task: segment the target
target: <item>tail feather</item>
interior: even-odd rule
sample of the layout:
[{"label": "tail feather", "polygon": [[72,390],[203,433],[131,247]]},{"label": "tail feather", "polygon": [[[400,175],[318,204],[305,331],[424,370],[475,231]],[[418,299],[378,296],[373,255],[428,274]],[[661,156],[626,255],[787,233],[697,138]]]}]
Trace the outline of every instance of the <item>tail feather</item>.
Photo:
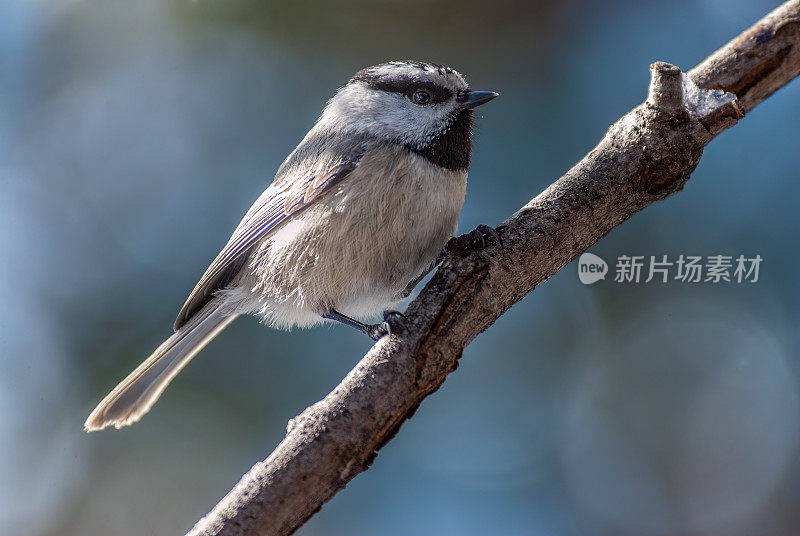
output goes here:
[{"label": "tail feather", "polygon": [[89,416],[84,425],[85,431],[96,431],[111,425],[120,428],[138,421],[152,406],[172,379],[206,344],[235,319],[237,315],[226,316],[221,313],[219,301],[215,299],[210,302],[154,351],[152,355],[140,365],[106,396]]}]

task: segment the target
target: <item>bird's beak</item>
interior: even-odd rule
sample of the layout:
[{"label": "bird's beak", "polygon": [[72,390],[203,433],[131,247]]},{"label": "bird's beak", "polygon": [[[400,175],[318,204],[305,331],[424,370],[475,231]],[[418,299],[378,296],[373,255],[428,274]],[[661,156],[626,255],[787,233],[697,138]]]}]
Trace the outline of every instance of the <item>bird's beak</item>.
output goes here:
[{"label": "bird's beak", "polygon": [[465,97],[462,102],[463,107],[469,109],[479,106],[488,102],[499,96],[498,93],[491,91],[470,91]]}]

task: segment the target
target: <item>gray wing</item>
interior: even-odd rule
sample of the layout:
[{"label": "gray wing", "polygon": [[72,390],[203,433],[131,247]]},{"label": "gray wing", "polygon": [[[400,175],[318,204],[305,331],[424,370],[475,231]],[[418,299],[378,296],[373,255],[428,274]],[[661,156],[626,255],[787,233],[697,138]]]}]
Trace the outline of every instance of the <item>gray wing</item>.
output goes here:
[{"label": "gray wing", "polygon": [[[357,167],[365,153],[373,144],[369,138],[349,138],[338,143],[330,135],[318,136],[309,135],[295,150],[281,166],[274,181],[255,202],[236,229],[226,245],[210,265],[185,302],[173,326],[176,331],[213,298],[214,293],[226,287],[236,276],[245,264],[253,247],[264,238],[270,235],[284,223],[304,209],[312,205]],[[343,151],[345,143],[350,148]]]}]

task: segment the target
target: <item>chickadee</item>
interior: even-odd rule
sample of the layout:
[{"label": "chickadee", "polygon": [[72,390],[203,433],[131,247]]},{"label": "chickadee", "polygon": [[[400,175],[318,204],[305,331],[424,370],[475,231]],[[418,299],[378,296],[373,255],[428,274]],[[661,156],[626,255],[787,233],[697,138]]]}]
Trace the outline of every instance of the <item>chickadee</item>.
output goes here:
[{"label": "chickadee", "polygon": [[388,322],[370,325],[359,321],[382,313],[404,298],[435,264],[448,240],[453,236],[465,196],[468,167],[470,163],[473,108],[498,97],[497,93],[471,90],[461,74],[446,66],[406,60],[362,69],[337,91],[312,129],[279,168],[272,184],[260,195],[189,296],[174,324],[175,333],[101,401],[85,422],[87,432],[113,425],[117,428],[136,422],[148,411],[175,375],[214,337],[239,315],[254,313],[271,326],[279,328],[306,327],[333,320],[355,327],[376,340],[391,330]]}]

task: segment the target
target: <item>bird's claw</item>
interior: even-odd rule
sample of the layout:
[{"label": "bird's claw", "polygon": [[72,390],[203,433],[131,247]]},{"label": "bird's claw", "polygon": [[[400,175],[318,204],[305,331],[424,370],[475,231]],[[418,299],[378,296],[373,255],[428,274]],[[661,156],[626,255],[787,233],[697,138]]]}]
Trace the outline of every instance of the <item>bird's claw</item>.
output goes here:
[{"label": "bird's claw", "polygon": [[467,253],[478,252],[486,248],[487,240],[497,240],[500,246],[503,247],[503,242],[497,230],[490,226],[481,224],[476,227],[473,231],[457,237],[451,238],[446,247],[447,253]]},{"label": "bird's claw", "polygon": [[388,334],[397,334],[406,329],[405,323],[406,317],[403,313],[396,311],[390,310],[384,312],[383,315],[384,320],[383,322],[367,326],[364,332],[371,338],[376,341]]},{"label": "bird's claw", "polygon": [[384,322],[366,326],[364,333],[373,340],[378,341],[384,336],[391,333],[391,327],[388,322],[384,321]]},{"label": "bird's claw", "polygon": [[385,322],[393,323],[392,322],[398,323],[402,323],[406,318],[405,314],[398,311],[392,310],[388,310],[383,313],[383,318]]}]

